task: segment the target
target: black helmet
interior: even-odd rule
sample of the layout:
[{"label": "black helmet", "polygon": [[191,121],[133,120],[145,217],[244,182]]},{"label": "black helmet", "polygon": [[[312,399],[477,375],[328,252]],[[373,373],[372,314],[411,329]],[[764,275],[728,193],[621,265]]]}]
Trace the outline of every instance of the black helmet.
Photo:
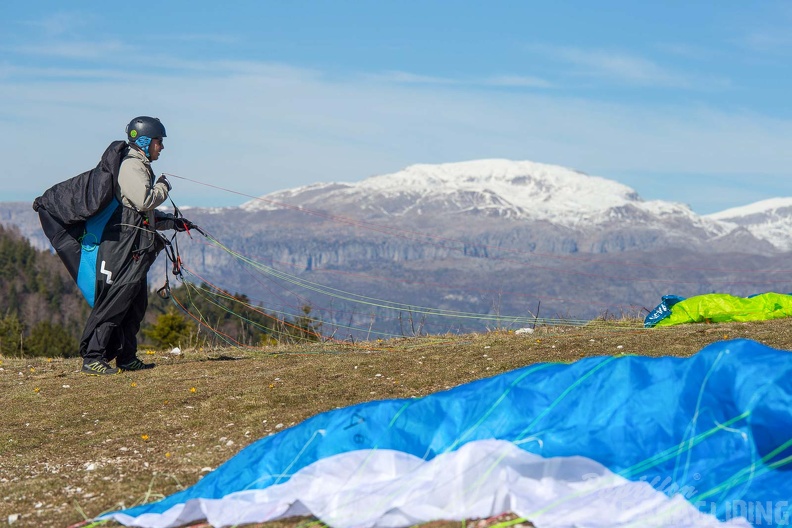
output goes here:
[{"label": "black helmet", "polygon": [[126,128],[126,133],[130,142],[134,143],[139,137],[144,136],[151,138],[161,138],[166,137],[166,133],[165,128],[158,118],[143,116],[139,116],[130,121]]}]

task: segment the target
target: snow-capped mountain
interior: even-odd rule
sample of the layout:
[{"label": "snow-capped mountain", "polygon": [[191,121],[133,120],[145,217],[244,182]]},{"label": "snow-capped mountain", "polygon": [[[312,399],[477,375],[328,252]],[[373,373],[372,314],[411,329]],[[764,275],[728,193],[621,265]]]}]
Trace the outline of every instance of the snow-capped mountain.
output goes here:
[{"label": "snow-capped mountain", "polygon": [[[704,216],[697,215],[685,204],[659,200],[645,201],[631,188],[615,181],[556,165],[500,159],[486,159],[453,163],[412,165],[398,172],[371,177],[356,183],[321,183],[275,192],[247,202],[236,208],[196,209],[214,217],[281,213],[278,222],[283,222],[285,213],[295,222],[307,212],[320,212],[330,219],[356,218],[384,225],[429,229],[436,235],[481,234],[529,226],[533,234],[550,226],[539,245],[552,252],[561,247],[594,252],[703,244],[712,250],[762,253],[768,250],[792,251],[792,198],[779,198]],[[28,204],[6,204],[5,222],[18,225],[37,247],[49,247]],[[567,240],[554,244],[562,236]]]},{"label": "snow-capped mountain", "polygon": [[624,222],[676,224],[680,222],[704,231],[713,238],[725,235],[737,229],[737,225],[697,215],[685,204],[657,200],[645,202],[632,188],[617,182],[559,166],[532,162],[491,159],[435,165],[423,164],[410,166],[399,172],[369,178],[357,183],[322,183],[276,192],[245,203],[240,207],[247,211],[277,210],[286,206],[376,217],[440,216],[470,214],[519,220],[544,221],[557,226],[576,228]]},{"label": "snow-capped mountain", "polygon": [[749,231],[756,237],[768,241],[781,251],[792,251],[792,197],[786,198],[775,198],[757,202],[744,206],[733,208],[709,215],[705,217],[718,221],[731,223],[743,227]]},{"label": "snow-capped mountain", "polygon": [[589,176],[563,167],[530,162],[494,159],[432,165],[426,164],[414,165],[396,173],[372,177],[357,183],[341,183],[319,184],[284,191],[266,196],[265,200],[248,202],[241,207],[249,210],[276,207],[272,202],[298,203],[305,206],[326,204],[328,202],[356,204],[358,210],[381,213],[387,216],[423,215],[473,212],[508,218],[523,218],[564,223],[590,220],[590,216],[614,207],[641,201],[633,189],[616,182],[602,178]]},{"label": "snow-capped mountain", "polygon": [[358,183],[340,183],[316,184],[267,195],[263,201],[254,200],[241,206],[250,210],[278,207],[269,201],[290,203],[317,204],[333,201],[355,201],[359,209],[377,211],[389,216],[399,216],[450,212],[487,211],[496,216],[563,220],[571,211],[586,212],[605,209],[639,199],[635,191],[617,182],[587,175],[562,167],[529,162],[496,159],[432,165],[426,164],[413,165],[396,173],[371,177]]}]

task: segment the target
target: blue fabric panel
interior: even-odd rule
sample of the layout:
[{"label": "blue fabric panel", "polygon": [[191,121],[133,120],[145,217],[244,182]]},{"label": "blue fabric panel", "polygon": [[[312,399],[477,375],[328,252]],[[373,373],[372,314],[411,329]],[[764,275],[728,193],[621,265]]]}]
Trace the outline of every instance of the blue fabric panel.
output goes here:
[{"label": "blue fabric panel", "polygon": [[653,327],[661,320],[669,316],[671,312],[672,307],[679,302],[686,299],[683,297],[672,295],[666,295],[661,298],[661,303],[652,310],[645,318],[644,323],[644,327],[648,328]]},{"label": "blue fabric panel", "polygon": [[114,198],[105,208],[86,222],[86,231],[81,240],[81,254],[77,280],[77,284],[89,305],[93,308],[95,301],[97,270],[97,256],[103,233],[108,221],[117,207],[121,204]]},{"label": "blue fabric panel", "polygon": [[284,481],[297,470],[325,457],[354,450],[395,449],[428,459],[477,439],[502,439],[544,457],[580,455],[594,460],[630,480],[663,483],[663,490],[672,495],[676,490],[693,504],[703,501],[715,505],[713,513],[726,520],[731,513],[725,510],[732,501],[772,503],[792,510],[792,354],[745,339],[714,343],[690,358],[625,356],[588,358],[571,364],[546,363],[534,365],[417,399],[374,401],[319,414],[291,428],[251,444],[193,486],[160,501],[125,510],[130,515],[162,511],[193,498],[220,498],[235,491],[264,488]]}]

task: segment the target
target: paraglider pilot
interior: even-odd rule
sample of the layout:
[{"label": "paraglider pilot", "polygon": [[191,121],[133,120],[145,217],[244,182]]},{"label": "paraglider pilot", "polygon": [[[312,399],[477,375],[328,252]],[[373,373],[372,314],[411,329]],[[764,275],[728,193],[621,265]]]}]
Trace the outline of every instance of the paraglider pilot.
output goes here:
[{"label": "paraglider pilot", "polygon": [[81,371],[86,374],[105,375],[152,368],[155,364],[142,362],[137,356],[137,337],[148,303],[147,272],[168,240],[156,231],[172,229],[183,231],[196,227],[186,219],[156,210],[168,197],[172,185],[164,175],[156,178],[150,164],[157,160],[164,149],[165,128],[158,118],[139,116],[130,121],[126,128],[127,142],[115,141],[108,147],[96,168],[53,186],[34,202],[33,208],[38,211],[43,230],[79,287],[92,309],[82,335],[79,352],[83,359]]}]

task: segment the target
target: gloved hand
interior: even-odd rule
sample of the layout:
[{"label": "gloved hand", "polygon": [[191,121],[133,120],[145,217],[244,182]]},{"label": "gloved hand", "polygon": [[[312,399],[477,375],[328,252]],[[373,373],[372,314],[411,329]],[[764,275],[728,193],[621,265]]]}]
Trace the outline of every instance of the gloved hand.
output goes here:
[{"label": "gloved hand", "polygon": [[174,224],[174,229],[178,232],[183,232],[189,229],[194,229],[196,228],[195,224],[184,218],[177,218],[173,220]]},{"label": "gloved hand", "polygon": [[156,181],[157,185],[159,183],[164,183],[166,186],[168,191],[170,192],[172,188],[171,184],[164,174],[163,173]]}]

